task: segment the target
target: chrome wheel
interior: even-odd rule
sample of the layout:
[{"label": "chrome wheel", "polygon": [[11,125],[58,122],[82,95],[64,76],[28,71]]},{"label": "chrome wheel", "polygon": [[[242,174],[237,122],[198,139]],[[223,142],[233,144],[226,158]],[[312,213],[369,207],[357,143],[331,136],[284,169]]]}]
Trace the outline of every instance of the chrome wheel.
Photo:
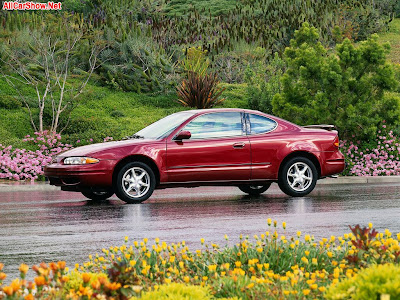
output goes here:
[{"label": "chrome wheel", "polygon": [[122,177],[122,184],[123,190],[129,197],[136,198],[140,198],[144,196],[148,192],[150,188],[150,176],[147,171],[140,167],[132,167],[125,172]]},{"label": "chrome wheel", "polygon": [[302,192],[308,189],[312,183],[313,181],[313,173],[309,165],[303,162],[295,162],[289,169],[287,173],[287,181],[289,185],[293,190],[298,192]]}]

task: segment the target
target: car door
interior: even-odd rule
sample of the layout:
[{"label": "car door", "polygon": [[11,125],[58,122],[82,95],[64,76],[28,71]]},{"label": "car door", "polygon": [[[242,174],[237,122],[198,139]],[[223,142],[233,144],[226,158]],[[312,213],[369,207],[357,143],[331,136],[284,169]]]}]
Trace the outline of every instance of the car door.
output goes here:
[{"label": "car door", "polygon": [[250,142],[251,150],[251,160],[252,164],[251,171],[251,180],[266,179],[276,179],[277,159],[277,152],[282,145],[281,136],[273,131],[277,128],[277,122],[263,115],[249,113],[245,114],[247,134]]},{"label": "car door", "polygon": [[196,182],[248,180],[250,177],[250,147],[248,139],[245,132],[243,116],[241,112],[236,111],[234,112],[213,112],[200,115],[187,124],[181,131],[190,131],[191,135],[190,139],[179,141],[170,138],[167,142],[167,170],[169,182]]}]

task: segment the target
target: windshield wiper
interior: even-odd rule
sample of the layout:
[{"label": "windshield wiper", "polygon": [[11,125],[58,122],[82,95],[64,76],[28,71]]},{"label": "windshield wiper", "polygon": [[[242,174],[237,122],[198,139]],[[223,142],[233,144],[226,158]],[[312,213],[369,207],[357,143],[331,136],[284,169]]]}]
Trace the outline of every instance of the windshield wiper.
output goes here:
[{"label": "windshield wiper", "polygon": [[127,136],[121,139],[124,139],[122,140],[135,139],[144,139],[144,136],[139,135],[135,134],[129,136]]}]

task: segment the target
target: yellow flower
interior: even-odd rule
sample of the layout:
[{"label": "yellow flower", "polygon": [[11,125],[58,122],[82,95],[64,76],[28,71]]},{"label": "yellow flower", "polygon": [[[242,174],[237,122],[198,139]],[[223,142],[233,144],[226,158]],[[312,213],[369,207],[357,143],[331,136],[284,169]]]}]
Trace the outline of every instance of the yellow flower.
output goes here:
[{"label": "yellow flower", "polygon": [[271,218],[268,218],[267,221],[269,227],[272,223],[272,222]]},{"label": "yellow flower", "polygon": [[328,257],[331,258],[332,258],[333,254],[332,252],[328,251],[327,254]]},{"label": "yellow flower", "polygon": [[369,223],[368,226],[371,230],[373,226],[373,224],[371,223]]},{"label": "yellow flower", "polygon": [[297,236],[300,237],[301,235],[301,231],[297,231]]},{"label": "yellow flower", "polygon": [[87,273],[83,273],[82,275],[82,279],[84,283],[88,283],[89,282],[91,278],[91,274]]},{"label": "yellow flower", "polygon": [[24,298],[24,300],[34,300],[34,296],[30,293],[31,294],[26,295]]},{"label": "yellow flower", "polygon": [[207,276],[203,276],[202,279],[203,281],[207,281],[208,279],[208,277]]},{"label": "yellow flower", "polygon": [[131,260],[130,262],[130,266],[133,267],[136,265],[136,261],[135,260]]},{"label": "yellow flower", "polygon": [[306,250],[305,253],[306,257],[307,256],[311,253],[310,252]]},{"label": "yellow flower", "polygon": [[322,286],[318,288],[320,292],[323,292],[327,289],[323,286]]},{"label": "yellow flower", "polygon": [[0,273],[0,281],[4,280],[7,276],[5,273],[1,272]]},{"label": "yellow flower", "polygon": [[205,241],[204,238],[201,238],[200,240],[202,245],[203,244],[204,244]]},{"label": "yellow flower", "polygon": [[215,272],[217,267],[217,265],[209,265],[208,268],[210,272],[214,272],[213,271]]},{"label": "yellow flower", "polygon": [[25,264],[21,264],[19,268],[19,270],[21,273],[26,274],[29,269],[29,266]]},{"label": "yellow flower", "polygon": [[175,256],[170,256],[170,260],[169,258],[170,263],[174,263],[175,259]]},{"label": "yellow flower", "polygon": [[240,261],[236,261],[235,264],[236,267],[239,268],[241,267],[241,262]]},{"label": "yellow flower", "polygon": [[286,229],[286,222],[284,222],[282,223],[283,229]]},{"label": "yellow flower", "polygon": [[44,277],[43,276],[39,276],[34,278],[35,283],[37,286],[41,286],[45,284],[46,281]]},{"label": "yellow flower", "polygon": [[303,295],[307,296],[308,295],[310,294],[310,289],[304,289],[303,291]]},{"label": "yellow flower", "polygon": [[12,296],[14,292],[12,287],[8,286],[4,286],[3,289],[3,291],[6,295],[11,296]]},{"label": "yellow flower", "polygon": [[247,289],[252,289],[254,287],[254,283],[251,283],[246,286]]},{"label": "yellow flower", "polygon": [[127,237],[129,236],[125,236],[125,243],[127,243],[129,238]]}]

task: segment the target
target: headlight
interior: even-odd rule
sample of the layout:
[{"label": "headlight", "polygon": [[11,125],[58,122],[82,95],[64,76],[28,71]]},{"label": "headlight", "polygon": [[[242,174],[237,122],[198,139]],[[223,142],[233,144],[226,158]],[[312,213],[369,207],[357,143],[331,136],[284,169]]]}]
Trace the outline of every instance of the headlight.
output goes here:
[{"label": "headlight", "polygon": [[68,157],[64,159],[64,164],[67,165],[78,165],[91,164],[98,163],[99,161],[98,159],[87,157]]}]

